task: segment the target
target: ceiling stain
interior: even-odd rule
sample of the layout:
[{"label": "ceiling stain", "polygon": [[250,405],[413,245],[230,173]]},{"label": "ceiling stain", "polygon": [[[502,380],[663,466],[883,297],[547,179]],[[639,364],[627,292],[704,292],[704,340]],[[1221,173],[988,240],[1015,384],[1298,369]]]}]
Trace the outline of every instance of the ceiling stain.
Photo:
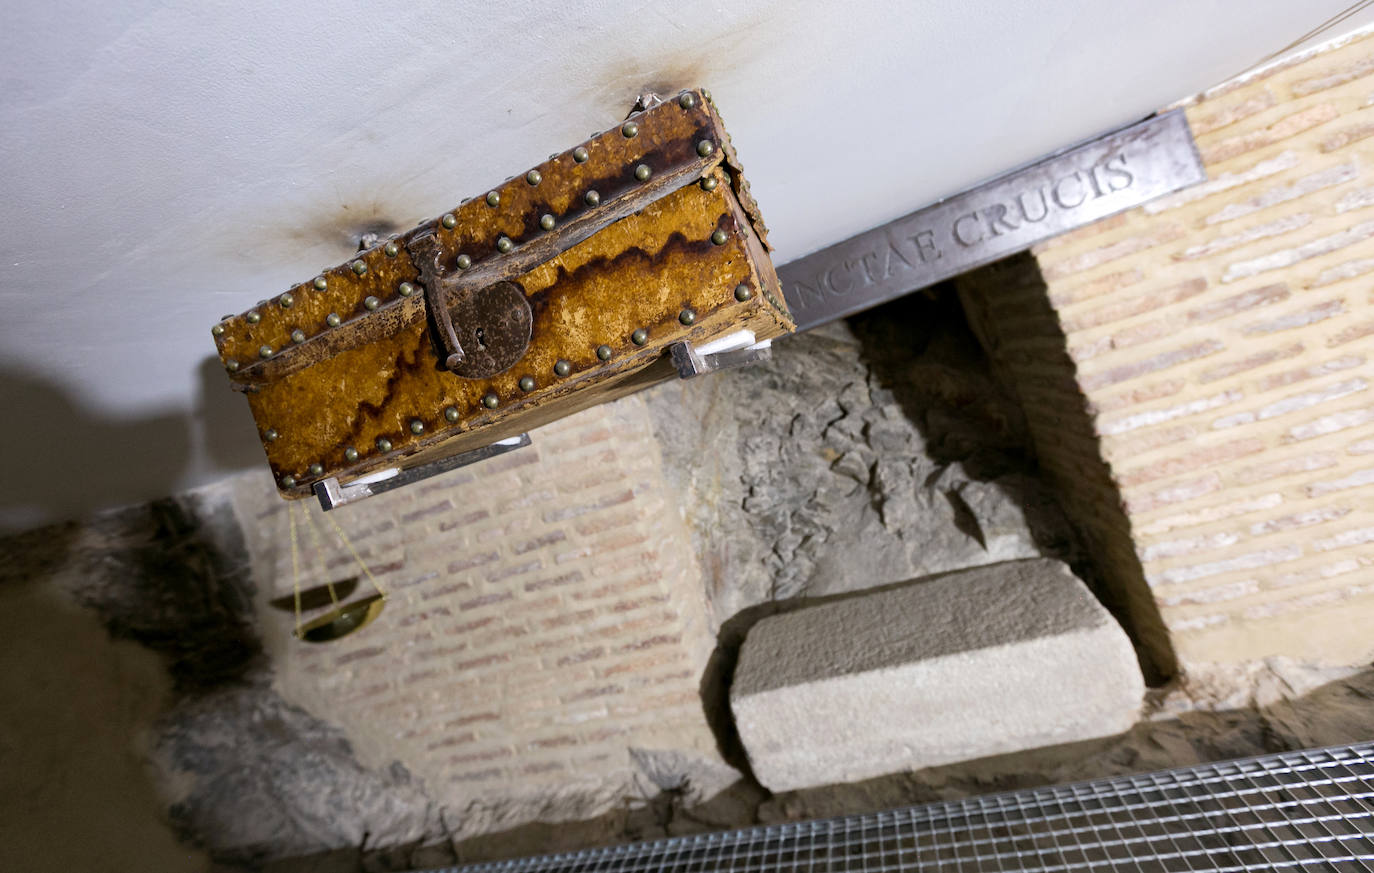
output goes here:
[{"label": "ceiling stain", "polygon": [[[212,242],[224,260],[246,262],[265,270],[289,270],[286,283],[306,281],[319,270],[331,268],[353,257],[364,242],[374,243],[406,230],[429,216],[419,214],[416,204],[394,186],[378,185],[370,191],[367,187],[314,203],[284,202],[269,210],[256,210],[249,216],[228,220]],[[262,288],[263,296],[286,289]]]},{"label": "ceiling stain", "polygon": [[[767,53],[770,44],[788,40],[793,30],[804,27],[804,16],[780,16],[767,3],[754,7],[746,6],[733,10],[730,19],[690,19],[672,22],[684,36],[676,49],[668,52],[657,50],[642,57],[627,54],[616,63],[605,65],[601,76],[584,90],[590,107],[604,107],[611,112],[627,113],[639,95],[649,90],[666,99],[684,89],[704,87],[708,89],[726,79],[734,80],[759,57]],[[660,11],[662,17],[669,18],[672,13]]]},{"label": "ceiling stain", "polygon": [[[441,163],[422,169],[391,166],[386,178],[374,178],[329,200],[312,204],[286,203],[226,225],[238,229],[221,235],[217,243],[227,257],[250,260],[265,266],[289,265],[300,274],[287,281],[303,281],[319,269],[329,268],[352,257],[371,233],[383,240],[439,213],[421,205],[430,199],[407,182],[434,172]],[[652,92],[667,100],[683,89],[712,86],[725,81],[739,82],[770,43],[787,40],[801,22],[763,8],[724,20],[672,21],[676,29],[687,36],[676,49],[664,53],[660,44],[598,63],[577,97],[561,102],[600,129],[610,125],[629,114],[641,93]],[[375,145],[377,131],[364,127],[353,132]],[[550,151],[572,148],[577,142],[549,142]],[[523,172],[523,166],[498,167],[504,173]],[[481,138],[481,131],[468,131],[465,136]],[[456,206],[460,192],[455,190],[450,198]],[[538,124],[538,115],[524,121]]]},{"label": "ceiling stain", "polygon": [[[346,259],[358,251],[360,242],[367,235],[374,234],[383,239],[408,227],[405,221],[398,216],[408,214],[415,207],[386,203],[382,197],[352,197],[344,202],[322,204],[315,214],[293,214],[272,234],[299,247],[308,248],[327,246],[338,252],[338,261]],[[422,219],[416,218],[411,225]]]}]

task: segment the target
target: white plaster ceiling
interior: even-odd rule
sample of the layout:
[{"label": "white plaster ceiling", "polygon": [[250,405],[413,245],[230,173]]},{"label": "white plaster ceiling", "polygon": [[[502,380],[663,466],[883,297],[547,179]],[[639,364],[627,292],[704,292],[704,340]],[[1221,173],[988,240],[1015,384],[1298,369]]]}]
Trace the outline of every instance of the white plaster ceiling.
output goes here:
[{"label": "white plaster ceiling", "polygon": [[229,392],[212,356],[210,324],[349,256],[365,230],[407,227],[619,120],[640,90],[709,86],[721,108],[769,224],[778,264],[911,210],[1018,163],[1134,119],[1240,72],[1341,10],[1349,0],[945,0],[581,2],[361,2],[10,0],[0,21],[0,168],[1,172],[0,394],[6,419],[0,524],[12,527],[161,495],[263,462],[245,402]]}]

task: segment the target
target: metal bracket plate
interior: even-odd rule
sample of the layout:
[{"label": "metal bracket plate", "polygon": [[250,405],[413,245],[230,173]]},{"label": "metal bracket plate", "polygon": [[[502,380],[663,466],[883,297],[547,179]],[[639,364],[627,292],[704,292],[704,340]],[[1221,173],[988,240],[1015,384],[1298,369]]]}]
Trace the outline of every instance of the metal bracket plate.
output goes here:
[{"label": "metal bracket plate", "polygon": [[411,484],[493,457],[530,445],[530,438],[527,433],[506,440],[502,440],[484,447],[413,467],[400,470],[387,478],[366,477],[342,486],[334,476],[314,483],[313,490],[323,510],[327,511]]},{"label": "metal bracket plate", "polygon": [[771,348],[767,346],[745,348],[702,354],[685,341],[669,345],[672,361],[681,379],[687,379],[713,372],[746,366],[769,360],[771,356]]}]

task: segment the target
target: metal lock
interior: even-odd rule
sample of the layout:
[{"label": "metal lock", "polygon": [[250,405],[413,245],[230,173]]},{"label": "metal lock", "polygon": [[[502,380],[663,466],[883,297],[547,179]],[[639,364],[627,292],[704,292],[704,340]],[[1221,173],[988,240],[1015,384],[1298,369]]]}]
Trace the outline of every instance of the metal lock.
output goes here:
[{"label": "metal lock", "polygon": [[417,236],[408,246],[419,268],[421,283],[424,287],[435,343],[441,353],[438,357],[445,368],[459,376],[470,379],[488,378],[507,370],[522,358],[530,345],[533,317],[523,286],[511,279],[478,286],[463,282],[462,274],[448,271],[442,249],[434,234]]}]

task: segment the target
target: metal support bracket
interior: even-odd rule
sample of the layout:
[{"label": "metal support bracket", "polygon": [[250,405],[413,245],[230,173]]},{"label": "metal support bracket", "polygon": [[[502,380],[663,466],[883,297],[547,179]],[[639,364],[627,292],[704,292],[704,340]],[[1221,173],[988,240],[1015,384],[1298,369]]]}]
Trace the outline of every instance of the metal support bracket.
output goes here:
[{"label": "metal support bracket", "polygon": [[335,476],[316,482],[312,488],[323,510],[327,511],[411,484],[530,445],[531,439],[527,433],[473,450],[410,468],[385,471],[381,474],[366,476],[342,486]]},{"label": "metal support bracket", "polygon": [[749,347],[703,354],[686,342],[681,342],[670,345],[671,358],[680,378],[687,379],[709,373],[751,365],[771,359],[771,348],[767,346]]}]

